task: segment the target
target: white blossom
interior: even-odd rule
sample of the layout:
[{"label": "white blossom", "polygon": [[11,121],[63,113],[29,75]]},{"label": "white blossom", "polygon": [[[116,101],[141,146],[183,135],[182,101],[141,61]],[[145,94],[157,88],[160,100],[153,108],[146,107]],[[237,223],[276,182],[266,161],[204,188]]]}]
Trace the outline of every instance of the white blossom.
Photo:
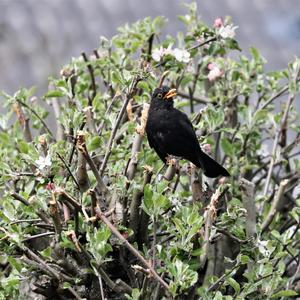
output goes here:
[{"label": "white blossom", "polygon": [[158,61],[160,61],[164,54],[165,49],[161,46],[160,48],[157,48],[153,50],[152,55],[153,60]]},{"label": "white blossom", "polygon": [[219,32],[218,32],[221,37],[225,39],[227,38],[231,38],[231,39],[235,37],[235,30],[239,27],[237,26],[233,26],[232,24],[230,25],[221,26],[219,29]]},{"label": "white blossom", "polygon": [[185,49],[181,49],[175,48],[173,51],[173,55],[177,61],[181,62],[188,63],[190,59],[190,53],[186,50]]},{"label": "white blossom", "polygon": [[170,44],[167,48],[163,48],[162,46],[153,50],[152,55],[153,60],[157,61],[158,63],[162,58],[162,57],[166,55],[170,55],[174,57],[177,61],[186,63],[189,62],[190,58],[190,54],[187,50],[178,48],[172,49],[172,45]]},{"label": "white blossom", "polygon": [[45,157],[43,156],[39,156],[39,159],[35,161],[36,164],[39,169],[42,170],[46,168],[51,166],[51,156],[49,154]]},{"label": "white blossom", "polygon": [[167,54],[172,55],[173,55],[173,53],[172,44],[168,44],[170,45],[166,48],[164,48],[164,55],[169,55]]}]

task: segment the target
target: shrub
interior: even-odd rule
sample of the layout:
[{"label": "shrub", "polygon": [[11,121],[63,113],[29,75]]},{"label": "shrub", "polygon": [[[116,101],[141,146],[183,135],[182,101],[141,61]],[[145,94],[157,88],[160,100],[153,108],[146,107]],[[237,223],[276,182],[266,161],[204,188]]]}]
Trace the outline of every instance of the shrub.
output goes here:
[{"label": "shrub", "polygon": [[[300,289],[299,278],[299,145],[300,129],[294,104],[299,88],[299,59],[294,59],[285,70],[264,72],[265,61],[254,47],[250,49],[251,57],[243,56],[234,35],[236,29],[229,19],[217,19],[211,28],[199,20],[195,4],[189,4],[189,14],[179,17],[186,27],[186,32],[158,39],[165,18],[145,19],[119,29],[119,33],[110,40],[101,37],[99,47],[90,57],[83,53],[63,68],[59,77],[50,79],[49,89],[41,99],[34,96],[34,89],[21,89],[12,96],[2,93],[10,113],[1,116],[0,172],[1,204],[0,218],[1,280],[0,293],[1,299],[128,299],[271,299],[296,296]],[[148,145],[143,133],[152,90],[163,83],[178,89],[176,107],[189,112],[201,144],[211,150],[216,159],[226,165],[231,174],[229,179],[209,180],[186,161],[179,161],[180,171],[173,164],[165,167]]]}]

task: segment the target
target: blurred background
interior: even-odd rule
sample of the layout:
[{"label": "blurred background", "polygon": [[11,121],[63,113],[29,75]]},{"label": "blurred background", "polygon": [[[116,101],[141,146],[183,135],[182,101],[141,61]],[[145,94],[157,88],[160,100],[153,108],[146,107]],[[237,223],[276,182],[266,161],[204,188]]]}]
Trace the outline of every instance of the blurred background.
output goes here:
[{"label": "blurred background", "polygon": [[[68,62],[72,56],[78,56],[84,51],[89,54],[93,49],[97,48],[100,35],[111,37],[117,32],[117,27],[127,22],[129,23],[148,16],[165,15],[169,21],[163,34],[174,34],[184,28],[176,16],[187,12],[181,1],[177,0],[63,0],[0,0],[0,89],[12,94],[22,86],[29,87],[34,85],[38,87],[38,94],[42,94],[47,87],[47,78],[51,75],[57,75],[64,64]],[[232,16],[234,24],[238,25],[237,39],[245,55],[250,46],[256,46],[268,62],[267,70],[284,68],[294,55],[299,55],[300,45],[300,0],[202,0],[197,2],[200,15],[208,24],[212,24],[215,18],[228,15]]]}]

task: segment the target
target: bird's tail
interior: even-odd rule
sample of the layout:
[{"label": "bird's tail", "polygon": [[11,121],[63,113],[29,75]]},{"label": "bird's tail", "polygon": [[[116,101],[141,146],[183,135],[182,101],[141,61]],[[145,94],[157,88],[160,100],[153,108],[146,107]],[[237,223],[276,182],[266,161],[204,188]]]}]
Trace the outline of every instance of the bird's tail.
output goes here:
[{"label": "bird's tail", "polygon": [[199,163],[201,168],[203,169],[204,173],[207,177],[214,178],[218,177],[219,176],[230,176],[229,172],[223,167],[213,159],[202,151],[201,150],[199,157]]}]

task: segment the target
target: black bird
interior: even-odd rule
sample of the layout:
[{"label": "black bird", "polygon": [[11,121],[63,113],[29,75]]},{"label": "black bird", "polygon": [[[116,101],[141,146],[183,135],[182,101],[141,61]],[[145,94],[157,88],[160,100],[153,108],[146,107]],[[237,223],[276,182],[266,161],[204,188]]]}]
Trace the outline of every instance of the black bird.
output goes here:
[{"label": "black bird", "polygon": [[186,159],[190,161],[195,165],[203,170],[205,175],[208,177],[214,178],[220,176],[231,176],[225,168],[224,168],[213,159],[202,151],[201,149],[192,125],[186,114],[174,108],[173,97],[176,96],[176,89],[170,89],[169,87],[163,86],[163,87],[155,89],[153,93],[147,119],[146,130],[148,140],[150,147],[154,149],[162,161],[166,163],[168,155],[171,155]]}]

